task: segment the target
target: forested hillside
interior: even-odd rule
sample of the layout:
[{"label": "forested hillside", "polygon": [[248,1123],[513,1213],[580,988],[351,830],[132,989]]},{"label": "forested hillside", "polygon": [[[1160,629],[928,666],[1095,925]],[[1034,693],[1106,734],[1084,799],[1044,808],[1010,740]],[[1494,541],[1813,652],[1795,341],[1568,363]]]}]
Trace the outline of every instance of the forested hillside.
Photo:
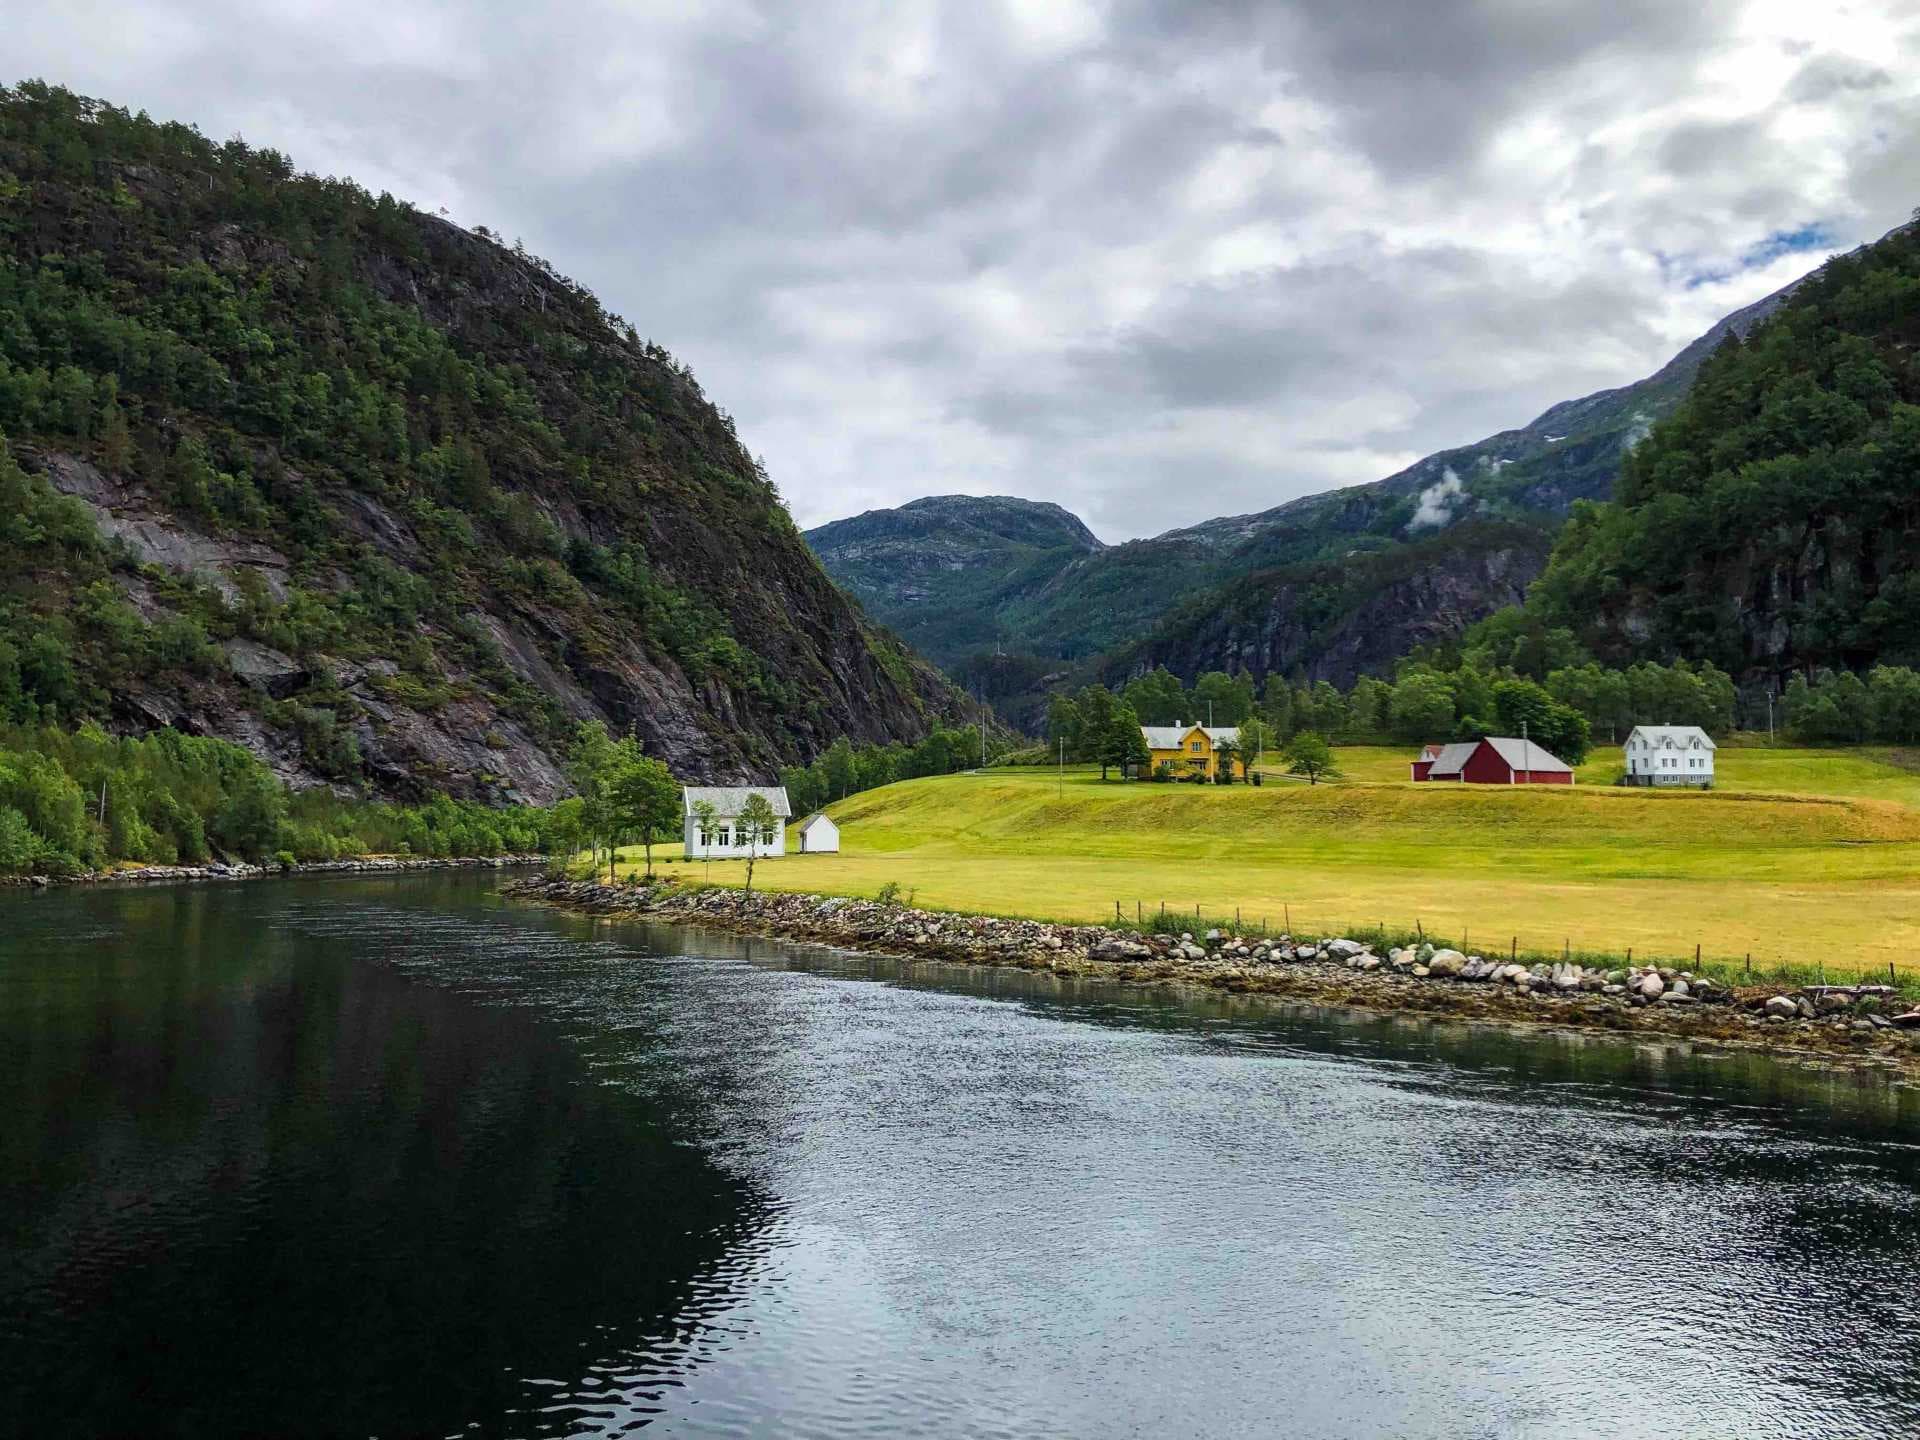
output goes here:
[{"label": "forested hillside", "polygon": [[1526,604],[1525,623],[1543,631],[1563,630],[1603,661],[1682,657],[1712,662],[1753,684],[1773,687],[1792,672],[1861,671],[1878,662],[1908,665],[1920,658],[1920,373],[1913,347],[1920,338],[1920,227],[1910,226],[1827,266],[1803,283],[1767,325],[1723,343],[1703,368],[1684,404],[1630,455],[1612,504],[1577,507]]},{"label": "forested hillside", "polygon": [[873,742],[916,741],[965,702],[944,680],[858,616],[804,547],[771,481],[684,367],[539,259],[344,181],[300,175],[288,158],[30,83],[0,93],[0,720],[69,725],[92,718],[129,732],[165,725],[239,741],[295,785],[325,782],[394,794],[549,800],[565,788],[555,751],[574,721],[601,717],[691,778],[746,778],[813,757],[841,734]]}]

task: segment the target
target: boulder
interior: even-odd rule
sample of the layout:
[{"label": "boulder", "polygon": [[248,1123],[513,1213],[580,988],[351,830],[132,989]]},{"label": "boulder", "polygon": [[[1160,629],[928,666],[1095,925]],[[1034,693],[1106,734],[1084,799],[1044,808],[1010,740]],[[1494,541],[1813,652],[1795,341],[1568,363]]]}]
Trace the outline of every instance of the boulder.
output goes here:
[{"label": "boulder", "polygon": [[1637,988],[1639,994],[1648,999],[1656,999],[1664,993],[1666,986],[1659,972],[1648,972],[1640,981]]},{"label": "boulder", "polygon": [[1798,1014],[1798,1008],[1794,1000],[1784,996],[1774,996],[1767,1000],[1763,1008],[1767,1016],[1788,1019],[1795,1018]]},{"label": "boulder", "polygon": [[1464,971],[1468,958],[1460,951],[1453,949],[1442,949],[1436,951],[1426,962],[1426,967],[1431,974],[1448,977],[1457,977]]},{"label": "boulder", "polygon": [[1337,959],[1345,959],[1357,956],[1365,951],[1366,947],[1357,942],[1342,937],[1326,942],[1322,948],[1327,955]]}]

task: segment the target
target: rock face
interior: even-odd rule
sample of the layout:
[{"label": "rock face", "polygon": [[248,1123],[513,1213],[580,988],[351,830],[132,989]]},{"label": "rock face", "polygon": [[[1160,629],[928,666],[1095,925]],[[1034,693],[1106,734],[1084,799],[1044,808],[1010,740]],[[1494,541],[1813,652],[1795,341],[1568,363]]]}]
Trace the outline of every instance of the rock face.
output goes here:
[{"label": "rock face", "polygon": [[1347,687],[1362,674],[1389,672],[1394,661],[1419,647],[1454,640],[1473,623],[1524,598],[1526,588],[1544,567],[1551,544],[1547,531],[1534,527],[1468,524],[1447,535],[1387,552],[1260,572],[1227,586],[1205,605],[1188,608],[1109,660],[1104,677],[1116,685],[1161,665],[1190,682],[1206,671],[1281,673]]},{"label": "rock face", "polygon": [[[548,802],[565,791],[557,754],[578,721],[597,717],[694,781],[768,780],[780,764],[812,758],[842,734],[858,742],[911,742],[974,709],[949,682],[860,615],[803,544],[769,477],[686,369],[541,261],[390,199],[298,175],[286,161],[54,91],[37,97],[0,92],[0,178],[17,186],[0,229],[0,265],[45,290],[10,308],[26,327],[0,328],[0,361],[24,375],[46,355],[106,419],[76,428],[52,415],[6,425],[15,460],[91,517],[100,574],[76,581],[58,555],[5,555],[11,584],[0,598],[0,639],[57,631],[77,671],[59,720],[99,719],[128,732],[166,724],[243,743],[294,785],[334,784],[409,799],[442,789],[467,798]],[[129,664],[122,629],[199,626],[201,647],[176,644],[177,658]],[[134,342],[49,348],[71,311]],[[95,623],[117,592],[132,623]],[[192,275],[205,303],[176,304],[181,275]],[[34,280],[51,254],[66,257],[60,282]]]}]

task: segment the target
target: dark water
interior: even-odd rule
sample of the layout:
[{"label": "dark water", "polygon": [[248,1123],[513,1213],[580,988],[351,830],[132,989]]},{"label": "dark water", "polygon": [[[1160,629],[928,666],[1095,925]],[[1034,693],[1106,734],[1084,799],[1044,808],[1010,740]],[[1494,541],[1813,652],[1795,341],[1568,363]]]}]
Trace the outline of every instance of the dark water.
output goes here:
[{"label": "dark water", "polygon": [[1920,1106],[1904,1092],[1680,1051],[1143,996],[1003,972],[908,966],[503,907],[485,878],[446,876],[0,897],[0,1433],[8,1435],[532,1435],[624,1432],[733,1435],[1855,1436],[1920,1434]]}]

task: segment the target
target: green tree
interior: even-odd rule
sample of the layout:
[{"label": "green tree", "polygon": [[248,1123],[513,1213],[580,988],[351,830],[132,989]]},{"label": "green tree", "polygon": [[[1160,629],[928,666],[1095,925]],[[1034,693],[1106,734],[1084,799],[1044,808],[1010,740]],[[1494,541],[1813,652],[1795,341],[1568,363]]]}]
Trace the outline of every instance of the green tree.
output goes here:
[{"label": "green tree", "polygon": [[1072,698],[1064,694],[1056,693],[1049,700],[1046,724],[1046,738],[1050,757],[1063,757],[1074,749],[1081,721],[1078,708]]},{"label": "green tree", "polygon": [[1268,673],[1262,704],[1262,717],[1276,738],[1285,739],[1295,731],[1293,691],[1278,671]]},{"label": "green tree", "polygon": [[1252,769],[1266,751],[1274,745],[1275,737],[1266,722],[1257,714],[1248,718],[1239,729],[1239,758],[1244,778],[1250,776]]},{"label": "green tree", "polygon": [[608,791],[615,830],[640,837],[645,856],[645,876],[653,878],[652,846],[670,837],[679,827],[682,812],[680,788],[665,763],[638,753],[623,755],[609,780]]},{"label": "green tree", "polygon": [[1226,727],[1238,726],[1252,711],[1254,702],[1252,677],[1243,670],[1238,680],[1222,671],[1208,672],[1199,676],[1194,685],[1191,697],[1192,718],[1196,723]]},{"label": "green tree", "polygon": [[1323,736],[1311,731],[1303,731],[1290,738],[1282,749],[1289,773],[1306,777],[1311,785],[1317,785],[1321,779],[1339,778],[1340,774],[1333,757],[1331,747]]},{"label": "green tree", "polygon": [[701,846],[705,863],[705,875],[710,880],[712,855],[711,851],[712,837],[718,832],[719,818],[717,808],[709,801],[703,799],[693,803],[692,808],[695,819],[696,832],[701,836]]},{"label": "green tree", "polygon": [[1133,706],[1141,724],[1151,726],[1171,726],[1187,718],[1190,703],[1181,682],[1161,665],[1128,683],[1122,697]]},{"label": "green tree", "polygon": [[1109,763],[1122,768],[1123,776],[1130,768],[1136,776],[1143,774],[1151,759],[1151,753],[1132,705],[1123,700],[1114,707],[1107,734],[1100,756],[1103,780]]},{"label": "green tree", "polygon": [[1109,757],[1114,731],[1115,699],[1103,685],[1094,684],[1084,688],[1075,702],[1080,716],[1080,727],[1074,750],[1076,757],[1101,763],[1103,780],[1107,779],[1107,771],[1112,762]]},{"label": "green tree", "polygon": [[1529,680],[1515,679],[1497,682],[1494,687],[1496,713],[1501,733],[1512,736],[1524,736],[1571,765],[1577,766],[1584,760],[1590,746],[1590,727],[1585,715],[1555,700],[1541,685]]},{"label": "green tree", "polygon": [[610,868],[613,862],[611,851],[612,814],[609,787],[618,759],[615,743],[602,720],[594,719],[582,723],[577,727],[567,753],[566,772],[583,804],[583,814],[589,841],[591,867],[596,874],[604,840],[607,848]]},{"label": "green tree", "polygon": [[736,835],[744,834],[747,842],[745,893],[751,896],[755,864],[762,844],[770,843],[778,818],[766,796],[756,791],[747,796],[735,821]]},{"label": "green tree", "polygon": [[1216,783],[1231,783],[1235,759],[1244,759],[1240,739],[1229,736],[1223,736],[1214,743],[1216,762]]},{"label": "green tree", "polygon": [[1450,734],[1455,720],[1454,688],[1447,678],[1430,670],[1404,670],[1392,689],[1387,705],[1389,729],[1396,738],[1411,742],[1431,741]]}]

